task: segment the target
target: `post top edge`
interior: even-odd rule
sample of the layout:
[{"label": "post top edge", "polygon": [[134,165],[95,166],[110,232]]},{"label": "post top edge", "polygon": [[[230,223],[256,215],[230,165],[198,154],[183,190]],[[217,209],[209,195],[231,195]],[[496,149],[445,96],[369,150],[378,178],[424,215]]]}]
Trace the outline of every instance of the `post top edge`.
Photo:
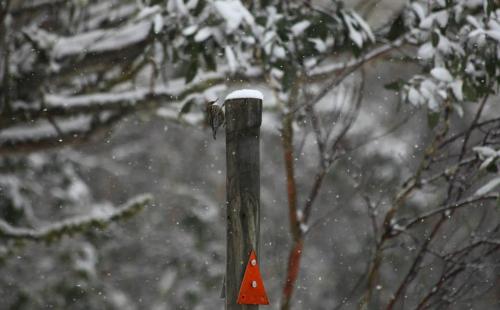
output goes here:
[{"label": "post top edge", "polygon": [[248,98],[252,99],[256,99],[263,100],[263,95],[259,90],[249,89],[239,89],[241,90],[236,90],[232,92],[226,96],[225,100],[240,99],[248,99]]}]

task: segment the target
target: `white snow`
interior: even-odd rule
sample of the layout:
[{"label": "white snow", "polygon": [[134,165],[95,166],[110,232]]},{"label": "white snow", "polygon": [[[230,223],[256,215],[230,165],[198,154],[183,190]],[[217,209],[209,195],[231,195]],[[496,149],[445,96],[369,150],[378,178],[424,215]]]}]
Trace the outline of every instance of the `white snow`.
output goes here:
[{"label": "white snow", "polygon": [[300,35],[301,34],[310,26],[310,22],[306,20],[304,20],[293,25],[291,28],[292,33],[296,36]]},{"label": "white snow", "polygon": [[196,42],[200,42],[204,41],[210,37],[212,35],[212,31],[210,27],[205,27],[201,29],[200,29],[195,36],[194,39]]},{"label": "white snow", "polygon": [[272,68],[270,72],[270,75],[275,78],[278,79],[280,79],[284,76],[284,72],[281,70],[277,68]]},{"label": "white snow", "polygon": [[93,52],[103,52],[111,50],[118,50],[127,46],[135,44],[145,40],[148,36],[152,25],[151,21],[144,21],[139,23],[125,26],[119,29],[105,30],[98,30],[76,35],[71,37],[62,37],[58,39],[53,48],[52,55],[57,59],[63,58],[69,56],[73,56]]},{"label": "white snow", "polygon": [[492,38],[498,42],[500,42],[500,30],[487,30],[485,33],[490,37]]},{"label": "white snow", "polygon": [[445,27],[448,22],[449,15],[447,11],[442,11],[435,13],[431,14],[425,18],[420,22],[420,28],[425,29],[431,29],[434,24],[436,23],[441,27]]},{"label": "white snow", "polygon": [[500,185],[500,177],[498,177],[491,180],[483,186],[476,191],[474,195],[477,196],[482,196],[486,194],[494,189],[498,186]]},{"label": "white snow", "polygon": [[497,151],[496,151],[492,148],[489,146],[477,146],[472,149],[479,154],[482,158],[488,157],[497,156]]},{"label": "white snow", "polygon": [[327,47],[326,43],[322,40],[318,38],[311,38],[307,40],[311,41],[310,42],[314,43],[315,48],[318,52],[322,52],[321,53],[326,51]]},{"label": "white snow", "polygon": [[448,82],[452,82],[453,78],[452,76],[446,68],[440,67],[435,67],[430,72],[433,77],[441,81]]},{"label": "white snow", "polygon": [[[80,108],[89,107],[93,105],[97,105],[103,107],[117,103],[126,104],[131,106],[136,104],[136,103],[144,100],[147,96],[152,94],[148,88],[139,88],[139,89],[117,93],[95,93],[87,95],[66,96],[62,95],[45,95],[45,102],[47,107],[55,108],[59,107],[64,108],[68,107],[73,108]],[[176,94],[170,94],[165,87],[160,87],[154,90],[154,95],[165,96],[173,96]]]},{"label": "white snow", "polygon": [[152,201],[151,195],[140,195],[130,200],[124,204],[118,207],[110,209],[108,212],[91,213],[88,215],[77,216],[54,223],[38,229],[34,229],[14,227],[8,223],[0,219],[0,233],[11,237],[35,240],[42,240],[52,234],[60,235],[74,231],[77,231],[89,226],[103,225],[115,220],[120,219],[132,212],[140,210]]},{"label": "white snow", "polygon": [[[175,1],[170,1],[169,4],[172,3],[173,5],[173,6],[180,15],[188,15],[189,12],[188,9],[185,4],[183,0],[173,0]],[[172,9],[171,7],[170,9]]]},{"label": "white snow", "polygon": [[375,42],[375,37],[372,32],[370,27],[363,18],[360,17],[356,12],[352,11],[351,14],[358,23],[368,37],[372,42]]},{"label": "white snow", "polygon": [[462,47],[456,43],[455,42],[451,42],[446,36],[439,35],[439,42],[437,48],[439,51],[447,55],[448,55],[452,53],[456,53],[462,56],[464,52]]},{"label": "white snow", "polygon": [[418,92],[415,88],[411,87],[408,93],[408,99],[413,105],[418,106],[422,104],[423,99],[419,92]]},{"label": "white snow", "polygon": [[186,28],[182,31],[182,34],[185,36],[189,36],[195,33],[198,28],[198,26],[197,25],[193,25],[191,26],[190,26]]},{"label": "white snow", "polygon": [[273,56],[274,56],[279,59],[283,59],[286,58],[286,51],[282,46],[276,45],[273,49]]},{"label": "white snow", "polygon": [[414,2],[411,5],[411,7],[416,15],[417,15],[420,20],[426,19],[425,18],[426,14],[426,10],[424,8],[420,3]]},{"label": "white snow", "polygon": [[214,5],[216,9],[219,13],[226,21],[226,29],[228,33],[230,33],[237,29],[244,20],[250,26],[255,25],[253,16],[250,13],[242,4],[240,1],[215,1]]},{"label": "white snow", "polygon": [[153,16],[154,14],[158,14],[161,13],[161,7],[157,5],[152,5],[154,6],[146,6],[142,8],[141,9],[136,18],[136,20],[138,20],[145,19],[145,18]]},{"label": "white snow", "polygon": [[463,81],[461,80],[457,80],[449,84],[449,86],[451,89],[453,94],[457,100],[462,101],[463,101],[463,90],[462,92]]},{"label": "white snow", "polygon": [[306,69],[309,69],[313,67],[317,64],[317,58],[312,57],[310,58],[309,58],[304,61],[304,65]]},{"label": "white snow", "polygon": [[363,45],[363,37],[362,33],[356,30],[352,24],[352,23],[356,21],[348,15],[344,13],[343,14],[344,19],[346,26],[347,24],[349,34],[349,38],[359,47],[361,48]]},{"label": "white snow", "polygon": [[157,34],[161,31],[164,25],[162,16],[160,15],[162,14],[156,14],[154,18],[154,33]]},{"label": "white snow", "polygon": [[479,170],[483,170],[490,166],[491,163],[497,160],[500,155],[500,150],[496,151],[492,148],[488,146],[478,146],[473,148],[474,151],[479,154],[480,159],[484,160],[481,165],[480,164]]},{"label": "white snow", "polygon": [[232,92],[228,95],[226,96],[225,100],[237,99],[248,98],[258,99],[263,100],[263,95],[260,91],[251,89],[240,89],[242,90],[237,90]]},{"label": "white snow", "polygon": [[[41,140],[53,137],[58,134],[56,130],[52,124],[43,122],[44,123],[27,126],[20,126],[12,127],[2,131],[0,135],[0,143],[4,143],[8,141],[12,143],[20,143],[24,141],[34,141]],[[89,130],[91,125],[92,119],[88,116],[80,116],[82,117],[77,117],[66,120],[61,120],[56,123],[63,133],[79,131],[83,133]]]},{"label": "white snow", "polygon": [[495,156],[493,156],[488,158],[480,165],[479,169],[480,171],[484,170],[490,166],[495,160],[496,162],[497,157]]},{"label": "white snow", "polygon": [[418,50],[418,58],[425,60],[431,59],[435,54],[435,50],[431,42],[426,42],[425,44],[421,45],[419,49]]}]

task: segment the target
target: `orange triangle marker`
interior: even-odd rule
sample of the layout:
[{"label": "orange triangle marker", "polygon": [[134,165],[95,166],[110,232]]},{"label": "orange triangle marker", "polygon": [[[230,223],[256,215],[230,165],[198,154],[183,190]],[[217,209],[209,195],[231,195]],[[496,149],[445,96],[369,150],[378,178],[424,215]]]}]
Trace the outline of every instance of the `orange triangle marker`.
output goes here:
[{"label": "orange triangle marker", "polygon": [[266,293],[263,281],[261,276],[259,267],[257,263],[256,255],[254,250],[252,250],[249,258],[241,285],[237,302],[239,304],[268,305],[269,301]]}]

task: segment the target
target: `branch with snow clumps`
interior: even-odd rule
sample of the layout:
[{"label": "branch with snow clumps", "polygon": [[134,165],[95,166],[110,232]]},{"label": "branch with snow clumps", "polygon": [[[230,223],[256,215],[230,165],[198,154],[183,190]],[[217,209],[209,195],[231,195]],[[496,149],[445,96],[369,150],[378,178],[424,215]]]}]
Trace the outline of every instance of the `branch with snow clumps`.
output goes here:
[{"label": "branch with snow clumps", "polygon": [[40,241],[50,242],[61,238],[67,235],[72,235],[86,231],[92,228],[102,228],[106,226],[110,223],[116,221],[129,218],[133,216],[143,209],[147,205],[152,203],[152,195],[145,194],[134,198],[117,208],[112,209],[107,212],[96,212],[92,214],[84,216],[80,216],[64,220],[39,229],[32,229],[15,227],[0,219],[0,236],[9,239],[21,240]]}]

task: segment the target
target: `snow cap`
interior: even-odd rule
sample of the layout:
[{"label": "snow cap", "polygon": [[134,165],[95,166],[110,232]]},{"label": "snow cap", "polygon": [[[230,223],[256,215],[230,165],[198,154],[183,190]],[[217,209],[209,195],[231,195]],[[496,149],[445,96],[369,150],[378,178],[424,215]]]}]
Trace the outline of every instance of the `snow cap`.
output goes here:
[{"label": "snow cap", "polygon": [[228,95],[226,96],[225,100],[238,99],[250,98],[255,99],[263,100],[263,95],[260,91],[251,89],[240,89],[242,90],[237,90],[232,92]]}]

